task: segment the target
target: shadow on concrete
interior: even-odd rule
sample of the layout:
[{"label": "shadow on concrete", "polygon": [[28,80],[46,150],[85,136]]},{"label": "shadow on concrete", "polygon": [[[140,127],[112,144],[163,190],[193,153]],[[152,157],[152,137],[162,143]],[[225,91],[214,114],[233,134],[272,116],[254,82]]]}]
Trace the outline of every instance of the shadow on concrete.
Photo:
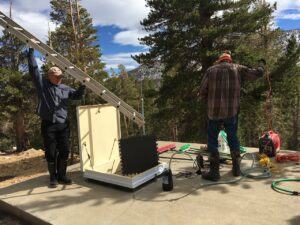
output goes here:
[{"label": "shadow on concrete", "polygon": [[[117,190],[91,183],[92,182],[86,182],[81,176],[81,172],[77,171],[69,172],[69,176],[73,179],[74,183],[71,185],[60,185],[56,188],[51,189],[47,187],[49,178],[48,174],[24,182],[1,189],[1,198],[2,200],[11,202],[17,199],[27,198],[27,200],[22,203],[18,204],[18,207],[26,211],[30,211],[32,213],[46,211],[52,209],[64,208],[66,206],[79,204],[85,202],[90,202],[89,206],[97,206],[107,199],[113,199],[114,203],[131,200],[131,194],[125,194],[121,190]],[[27,201],[29,197],[31,201]]]},{"label": "shadow on concrete", "polygon": [[[164,192],[162,189],[162,178],[159,177],[133,191],[124,191],[124,189],[108,185],[104,185],[98,182],[92,182],[83,178],[81,172],[77,170],[69,172],[69,176],[73,179],[74,184],[67,186],[60,185],[54,189],[47,188],[49,176],[45,175],[14,185],[1,189],[1,199],[8,202],[13,202],[18,201],[18,207],[30,213],[42,212],[54,209],[58,209],[73,205],[79,205],[83,202],[90,207],[96,207],[107,201],[111,202],[111,204],[117,204],[136,200],[145,201],[172,201],[180,199],[190,195],[195,196],[200,196],[202,193],[199,188],[202,184],[206,182],[201,179],[201,176],[194,174],[188,178],[183,177],[175,178],[174,176],[174,189],[170,192]],[[206,188],[201,188],[207,191],[214,191],[225,194],[230,192],[230,187],[225,185],[217,185]],[[196,171],[190,166],[180,168],[182,170]]]},{"label": "shadow on concrete", "polygon": [[155,182],[148,185],[141,190],[136,191],[133,195],[135,200],[154,202],[161,202],[168,201],[170,202],[179,200],[188,196],[200,196],[204,193],[211,192],[217,192],[223,194],[228,194],[233,191],[231,187],[240,186],[246,189],[252,188],[252,186],[243,184],[242,182],[232,176],[231,171],[220,171],[221,175],[221,180],[219,181],[224,184],[218,184],[215,182],[206,181],[201,178],[201,175],[197,175],[194,168],[188,166],[186,167],[181,167],[179,171],[191,171],[192,175],[189,177],[176,177],[177,172],[173,171],[173,183],[174,187],[172,191],[168,192],[164,192],[162,189],[162,179],[160,178]]},{"label": "shadow on concrete", "polygon": [[[203,180],[200,175],[197,175],[193,172],[192,176],[187,178],[185,177],[174,178],[174,189],[170,192],[164,192],[162,189],[162,178],[160,177],[152,181],[133,191],[124,191],[124,189],[117,188],[110,185],[103,185],[98,182],[92,182],[83,178],[81,173],[78,168],[68,173],[73,180],[74,184],[67,186],[60,185],[54,189],[47,188],[49,176],[45,175],[14,185],[0,189],[0,195],[2,200],[10,202],[18,202],[18,207],[31,213],[48,211],[52,209],[60,209],[68,206],[84,204],[90,207],[96,207],[105,203],[115,204],[138,201],[161,202],[175,201],[190,196],[200,196],[206,192],[215,192],[223,194],[228,194],[237,190],[231,188],[237,186],[247,190],[256,188],[255,183],[258,180],[246,178],[240,181],[224,185],[209,185],[211,182]],[[234,179],[231,174],[230,166],[221,169],[222,182],[234,181]],[[188,166],[182,166],[176,171],[196,171],[190,163]],[[261,180],[269,186],[274,178],[266,180]],[[279,177],[281,178],[286,175],[285,170]],[[283,165],[283,167],[289,168],[288,165]],[[175,170],[172,174],[176,174]],[[299,220],[299,217],[294,219]]]},{"label": "shadow on concrete", "polygon": [[298,216],[296,216],[289,220],[288,220],[290,225],[299,225],[300,223],[300,215]]}]

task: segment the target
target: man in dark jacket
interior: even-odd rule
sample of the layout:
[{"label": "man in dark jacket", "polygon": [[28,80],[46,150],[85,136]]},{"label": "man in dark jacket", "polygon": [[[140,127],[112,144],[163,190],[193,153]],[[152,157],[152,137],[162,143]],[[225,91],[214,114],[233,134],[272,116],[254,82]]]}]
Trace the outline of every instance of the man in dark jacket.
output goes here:
[{"label": "man in dark jacket", "polygon": [[240,167],[239,163],[240,159],[240,147],[239,140],[237,136],[238,119],[241,83],[246,80],[253,80],[263,75],[266,63],[265,60],[261,59],[257,68],[252,69],[245,66],[233,63],[230,51],[226,50],[219,58],[216,64],[207,69],[202,81],[200,88],[200,96],[205,99],[207,99],[208,121],[208,146],[210,166],[210,171],[202,175],[202,178],[208,180],[217,181],[220,179],[219,166],[218,135],[222,126],[224,127],[227,134],[228,144],[230,148],[233,166],[232,170],[233,176],[240,176]]},{"label": "man in dark jacket", "polygon": [[[53,188],[57,186],[58,183],[65,184],[71,184],[73,181],[66,176],[67,163],[69,154],[69,124],[67,116],[67,103],[68,99],[79,100],[84,94],[86,86],[82,85],[76,90],[61,83],[63,77],[62,72],[58,67],[51,67],[48,72],[48,79],[43,78],[39,71],[34,55],[34,49],[29,48],[28,59],[29,72],[32,77],[37,89],[38,97],[37,113],[41,119],[41,131],[43,139],[46,159],[48,163],[48,169],[50,176],[50,182],[49,187]],[[85,78],[86,79],[82,82],[89,81],[89,78]]]}]

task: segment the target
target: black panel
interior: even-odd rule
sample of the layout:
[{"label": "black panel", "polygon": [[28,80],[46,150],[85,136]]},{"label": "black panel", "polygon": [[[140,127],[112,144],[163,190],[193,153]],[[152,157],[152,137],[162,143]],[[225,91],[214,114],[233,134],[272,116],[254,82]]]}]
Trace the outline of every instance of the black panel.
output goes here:
[{"label": "black panel", "polygon": [[158,158],[157,149],[156,136],[134,136],[136,137],[131,137],[119,140],[120,157],[121,157],[122,174],[125,175],[140,173],[145,171],[158,165]]}]

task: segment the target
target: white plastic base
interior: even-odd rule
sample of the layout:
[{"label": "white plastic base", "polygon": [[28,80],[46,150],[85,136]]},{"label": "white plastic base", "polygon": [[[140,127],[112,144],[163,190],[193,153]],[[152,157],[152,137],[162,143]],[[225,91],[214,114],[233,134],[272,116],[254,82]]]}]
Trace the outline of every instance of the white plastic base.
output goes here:
[{"label": "white plastic base", "polygon": [[109,173],[104,173],[96,170],[86,169],[83,175],[83,177],[115,185],[128,188],[133,189],[162,174],[168,167],[167,163],[162,163],[142,173],[136,175],[132,177]]}]

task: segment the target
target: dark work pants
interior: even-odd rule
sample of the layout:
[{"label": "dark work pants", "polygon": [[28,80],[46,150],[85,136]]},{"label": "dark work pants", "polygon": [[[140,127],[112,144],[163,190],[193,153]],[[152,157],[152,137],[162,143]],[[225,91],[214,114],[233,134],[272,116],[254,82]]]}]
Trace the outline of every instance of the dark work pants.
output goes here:
[{"label": "dark work pants", "polygon": [[[53,123],[48,121],[42,120],[41,126],[41,130],[43,138],[45,150],[45,154],[47,162],[50,163],[56,163],[56,156],[58,161],[63,160],[61,161],[65,161],[68,159],[69,153],[69,122],[63,123],[62,124],[58,123]],[[58,156],[57,155],[58,152]]]}]

